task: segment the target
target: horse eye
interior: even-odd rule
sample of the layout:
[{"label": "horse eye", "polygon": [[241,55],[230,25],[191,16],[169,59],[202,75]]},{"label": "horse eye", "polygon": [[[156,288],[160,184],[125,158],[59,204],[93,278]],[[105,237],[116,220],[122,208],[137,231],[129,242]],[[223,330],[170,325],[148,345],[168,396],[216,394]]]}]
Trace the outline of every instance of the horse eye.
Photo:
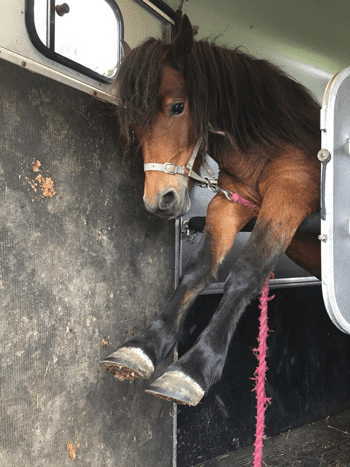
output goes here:
[{"label": "horse eye", "polygon": [[184,109],[184,102],[176,102],[178,103],[174,103],[170,108],[170,114],[173,115],[179,115],[183,113]]}]

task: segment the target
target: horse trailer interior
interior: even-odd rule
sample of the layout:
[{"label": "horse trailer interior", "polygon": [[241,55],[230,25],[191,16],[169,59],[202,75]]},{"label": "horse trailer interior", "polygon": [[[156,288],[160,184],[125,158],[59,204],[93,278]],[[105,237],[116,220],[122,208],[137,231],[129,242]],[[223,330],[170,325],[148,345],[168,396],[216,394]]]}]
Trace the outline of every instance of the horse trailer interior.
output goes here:
[{"label": "horse trailer interior", "polygon": [[[195,26],[196,39],[206,39],[231,48],[240,47],[252,56],[269,60],[309,89],[321,105],[320,128],[324,158],[319,161],[321,177],[321,212],[304,227],[320,234],[322,261],[322,281],[283,256],[270,283],[275,297],[268,305],[269,327],[266,393],[271,399],[265,419],[264,464],[269,467],[350,467],[350,370],[349,257],[350,208],[347,186],[350,146],[349,96],[350,92],[350,3],[346,0],[185,0],[68,0],[63,4],[49,0],[0,0],[0,213],[1,395],[0,466],[163,467],[244,467],[252,465],[256,404],[252,379],[257,363],[253,352],[257,341],[260,309],[258,300],[253,300],[240,322],[230,347],[222,378],[196,407],[186,407],[148,395],[148,381],[116,382],[101,367],[99,362],[133,336],[137,336],[157,316],[176,285],[186,265],[198,251],[208,204],[214,193],[197,186],[191,192],[192,208],[182,217],[169,222],[147,212],[142,203],[144,176],[142,156],[137,144],[127,155],[122,144],[115,109],[118,104],[115,76],[120,58],[150,36],[172,41],[180,7]],[[167,363],[186,353],[209,322],[221,298],[228,270],[200,294],[186,319],[183,334]],[[231,261],[235,262],[251,233],[247,229],[238,234]],[[210,168],[217,174],[217,164],[208,157]],[[165,369],[163,364],[151,378],[156,379]]]}]

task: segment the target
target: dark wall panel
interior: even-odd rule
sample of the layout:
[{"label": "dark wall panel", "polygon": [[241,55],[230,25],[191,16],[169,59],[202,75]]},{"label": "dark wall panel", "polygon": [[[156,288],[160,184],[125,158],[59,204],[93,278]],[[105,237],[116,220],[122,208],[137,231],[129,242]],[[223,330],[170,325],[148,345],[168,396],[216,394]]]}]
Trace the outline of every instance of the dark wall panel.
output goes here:
[{"label": "dark wall panel", "polygon": [[[35,467],[46,466],[69,467],[76,452],[75,465],[87,467],[145,467],[170,466],[172,449],[172,406],[143,392],[148,382],[117,382],[100,368],[99,362],[131,336],[140,332],[160,309],[173,287],[174,253],[173,224],[148,215],[142,205],[143,176],[140,156],[124,157],[118,141],[118,129],[112,108],[79,92],[0,60],[0,344],[1,348],[0,377],[0,466]],[[35,179],[38,174],[54,183],[55,196],[43,197],[40,183]],[[34,172],[30,166],[37,159],[41,164],[40,172]]]}]

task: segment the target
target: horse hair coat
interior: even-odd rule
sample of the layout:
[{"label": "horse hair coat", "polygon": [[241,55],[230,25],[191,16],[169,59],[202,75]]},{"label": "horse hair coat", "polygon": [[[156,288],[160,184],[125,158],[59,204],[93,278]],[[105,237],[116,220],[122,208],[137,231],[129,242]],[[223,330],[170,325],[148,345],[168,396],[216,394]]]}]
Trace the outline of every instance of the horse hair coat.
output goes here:
[{"label": "horse hair coat", "polygon": [[[169,162],[181,168],[186,165],[197,142],[202,141],[193,169],[197,171],[206,150],[219,165],[219,186],[241,196],[258,207],[252,211],[243,205],[231,202],[220,192],[209,203],[205,229],[198,252],[185,269],[178,286],[165,305],[163,311],[142,334],[124,344],[102,362],[102,366],[120,379],[149,378],[157,365],[168,356],[174,347],[189,309],[198,295],[218,273],[232,248],[236,234],[255,217],[255,226],[238,260],[231,264],[222,299],[210,322],[189,351],[166,369],[162,376],[152,383],[148,393],[184,404],[196,405],[221,376],[230,342],[238,322],[248,303],[259,294],[267,278],[284,252],[298,264],[316,276],[320,277],[320,246],[316,235],[295,232],[306,216],[319,210],[320,169],[316,155],[320,147],[319,105],[303,86],[267,61],[254,58],[237,49],[231,50],[203,41],[194,41],[190,22],[185,15],[178,33],[171,45],[155,39],[149,39],[131,52],[122,62],[117,78],[119,101],[118,114],[122,136],[128,149],[135,134],[141,146],[145,164]],[[182,216],[189,208],[191,179],[181,174],[170,174],[155,170],[146,172],[144,190],[144,204],[151,213],[170,219]]]}]

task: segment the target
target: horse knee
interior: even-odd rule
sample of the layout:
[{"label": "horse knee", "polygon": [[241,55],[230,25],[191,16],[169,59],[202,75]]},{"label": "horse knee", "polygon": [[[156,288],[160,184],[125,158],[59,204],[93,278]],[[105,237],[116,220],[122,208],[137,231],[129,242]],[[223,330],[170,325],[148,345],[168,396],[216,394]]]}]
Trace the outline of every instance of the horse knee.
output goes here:
[{"label": "horse knee", "polygon": [[190,289],[196,287],[201,284],[207,285],[210,281],[211,277],[211,262],[210,255],[207,251],[203,251],[202,255],[198,257],[193,259],[185,268],[183,273],[180,279],[180,285],[186,288]]}]

